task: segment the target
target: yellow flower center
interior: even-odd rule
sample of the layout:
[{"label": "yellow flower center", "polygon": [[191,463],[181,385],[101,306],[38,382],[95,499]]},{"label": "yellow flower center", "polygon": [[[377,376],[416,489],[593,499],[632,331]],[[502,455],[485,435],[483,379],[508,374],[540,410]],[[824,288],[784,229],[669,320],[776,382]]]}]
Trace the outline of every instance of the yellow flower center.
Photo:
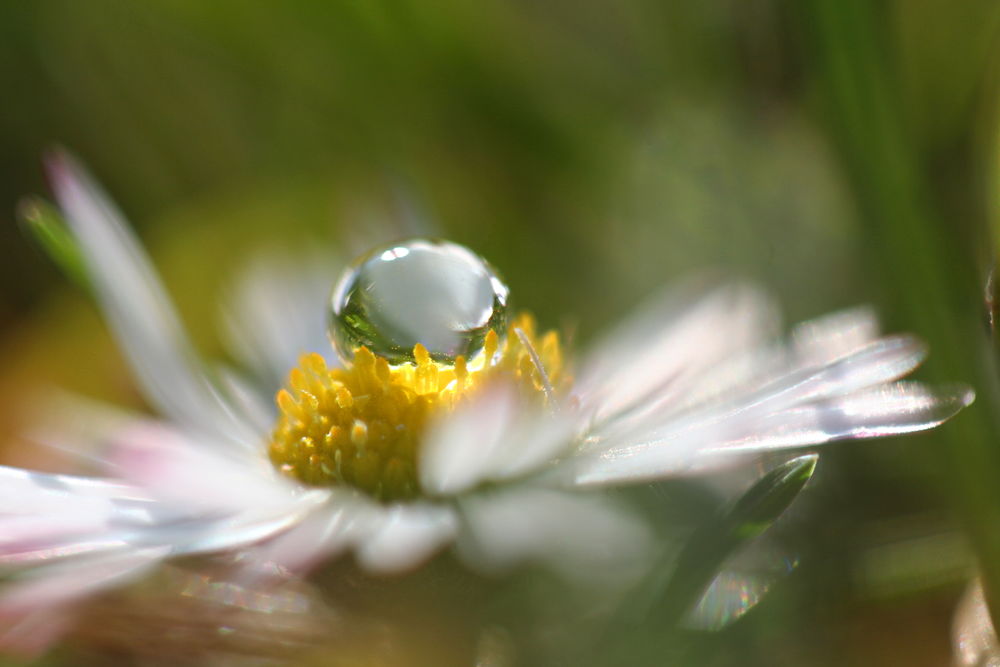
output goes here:
[{"label": "yellow flower center", "polygon": [[493,330],[487,335],[483,351],[471,362],[459,356],[453,366],[433,361],[420,343],[414,347],[415,362],[393,366],[364,347],[357,350],[350,368],[328,368],[322,356],[314,353],[301,356],[299,367],[290,370],[287,389],[279,390],[276,399],[280,412],[269,446],[269,458],[279,470],[307,484],[321,486],[346,484],[360,489],[381,500],[410,499],[418,494],[417,463],[422,437],[429,418],[454,407],[484,385],[496,379],[508,378],[523,392],[543,402],[552,402],[568,388],[570,379],[564,369],[559,337],[553,330],[538,338],[532,316],[523,313],[511,324],[505,341],[501,344]]}]

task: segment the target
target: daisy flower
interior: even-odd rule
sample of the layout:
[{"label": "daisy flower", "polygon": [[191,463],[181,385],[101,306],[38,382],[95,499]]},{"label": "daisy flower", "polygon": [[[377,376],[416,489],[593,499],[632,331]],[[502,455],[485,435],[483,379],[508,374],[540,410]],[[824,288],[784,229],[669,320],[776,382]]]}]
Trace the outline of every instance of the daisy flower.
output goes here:
[{"label": "daisy flower", "polygon": [[[259,265],[237,291],[226,317],[235,355],[250,362],[249,377],[212,367],[199,360],[149,262],[117,210],[72,159],[60,154],[48,163],[53,187],[88,283],[158,418],[131,416],[110,420],[101,436],[114,443],[101,457],[102,476],[91,478],[0,468],[0,562],[10,577],[0,596],[0,644],[44,643],[64,628],[72,605],[93,593],[140,576],[166,559],[197,554],[227,554],[256,576],[265,571],[297,572],[339,553],[352,551],[362,567],[378,573],[411,569],[451,542],[464,562],[487,571],[529,559],[551,563],[570,574],[620,573],[643,562],[652,534],[638,518],[593,489],[702,472],[766,452],[928,429],[948,419],[973,399],[967,387],[933,390],[900,379],[921,363],[925,346],[910,336],[878,337],[872,315],[860,309],[799,326],[786,343],[778,339],[774,307],[752,285],[684,286],[656,299],[572,364],[556,332],[540,332],[529,314],[509,314],[507,289],[491,267],[471,251],[448,242],[415,239],[378,248],[349,266],[330,298],[330,275],[296,266]],[[324,340],[328,323],[338,354]]]}]

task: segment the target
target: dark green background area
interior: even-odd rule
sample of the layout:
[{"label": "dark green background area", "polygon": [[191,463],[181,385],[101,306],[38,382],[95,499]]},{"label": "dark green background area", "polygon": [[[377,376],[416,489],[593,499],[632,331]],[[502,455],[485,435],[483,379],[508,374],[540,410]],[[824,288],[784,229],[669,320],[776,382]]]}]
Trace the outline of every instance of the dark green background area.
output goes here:
[{"label": "dark green background area", "polygon": [[48,193],[39,159],[55,143],[75,151],[120,203],[149,247],[200,346],[212,352],[219,289],[254,248],[331,245],[349,257],[370,239],[420,228],[468,245],[488,258],[508,279],[515,304],[535,311],[544,325],[576,327],[581,345],[664,284],[695,271],[713,271],[760,280],[781,299],[790,322],[858,303],[875,303],[889,330],[910,330],[931,342],[932,356],[920,379],[971,382],[980,396],[975,406],[933,435],[832,447],[781,538],[802,564],[753,614],[719,634],[679,637],[682,664],[832,665],[943,664],[951,612],[976,548],[989,581],[1000,582],[1000,412],[995,351],[985,323],[983,288],[995,254],[997,88],[1000,6],[989,0],[944,4],[923,0],[669,3],[658,0],[520,2],[437,0],[260,3],[182,0],[40,0],[0,4],[0,326],[6,340],[4,394],[26,377],[127,400],[128,382],[91,312],[23,235],[13,216],[21,195]]}]

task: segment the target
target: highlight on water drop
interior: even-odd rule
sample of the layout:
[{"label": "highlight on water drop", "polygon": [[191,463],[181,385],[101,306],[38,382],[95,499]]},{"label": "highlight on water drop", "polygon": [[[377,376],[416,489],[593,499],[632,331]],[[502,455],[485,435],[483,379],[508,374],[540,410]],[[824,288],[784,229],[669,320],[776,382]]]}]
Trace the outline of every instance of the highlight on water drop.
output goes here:
[{"label": "highlight on water drop", "polygon": [[361,346],[392,364],[414,362],[413,351],[417,344],[424,346],[434,361],[451,364],[459,355],[469,360],[482,350],[486,336],[492,330],[502,338],[506,333],[508,289],[494,270],[484,259],[465,247],[451,242],[417,238],[376,248],[358,259],[348,267],[331,295],[329,335],[341,358],[348,363]]}]

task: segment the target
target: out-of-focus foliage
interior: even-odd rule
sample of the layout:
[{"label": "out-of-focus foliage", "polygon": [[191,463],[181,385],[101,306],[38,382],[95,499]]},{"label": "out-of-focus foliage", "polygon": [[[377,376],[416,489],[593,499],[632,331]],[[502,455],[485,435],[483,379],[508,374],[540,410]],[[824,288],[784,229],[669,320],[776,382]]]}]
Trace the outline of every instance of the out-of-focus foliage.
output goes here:
[{"label": "out-of-focus foliage", "polygon": [[[44,382],[136,402],[123,367],[91,311],[22,235],[13,218],[23,193],[46,193],[38,158],[53,143],[66,144],[87,162],[138,224],[200,345],[212,349],[217,299],[226,277],[260,244],[331,243],[349,256],[380,230],[424,227],[477,249],[505,274],[517,305],[532,308],[547,324],[572,326],[583,339],[662,284],[689,271],[712,268],[763,280],[781,296],[794,320],[860,302],[874,302],[893,329],[909,329],[931,341],[934,378],[974,382],[979,403],[936,435],[839,448],[824,456],[813,484],[780,529],[783,547],[797,554],[802,566],[747,617],[719,634],[683,633],[671,658],[683,664],[744,665],[942,664],[948,653],[948,619],[971,558],[957,527],[968,527],[985,563],[1000,563],[1000,412],[995,361],[982,324],[981,289],[996,251],[989,229],[996,224],[996,66],[1000,5],[987,0],[960,3],[847,1],[665,3],[657,0],[504,2],[201,2],[193,0],[40,0],[0,4],[0,255],[0,321],[7,335],[0,353],[0,427],[9,432],[17,400]],[[572,606],[533,572],[507,583],[446,579],[438,566],[396,587],[382,583],[360,602],[369,610],[395,609],[397,625],[453,629],[456,654],[467,655],[480,642],[508,647],[507,631],[478,636],[473,628],[509,620],[504,610],[529,600],[552,612],[554,632],[536,654],[550,655],[575,634],[555,621]],[[694,525],[718,509],[713,494],[679,484],[636,489],[626,495],[663,521]],[[396,638],[415,646],[415,654],[455,659],[409,631]],[[462,620],[454,616],[471,598],[491,600]],[[360,575],[341,565],[338,581],[355,581]],[[987,564],[987,591],[1000,579]]]}]

